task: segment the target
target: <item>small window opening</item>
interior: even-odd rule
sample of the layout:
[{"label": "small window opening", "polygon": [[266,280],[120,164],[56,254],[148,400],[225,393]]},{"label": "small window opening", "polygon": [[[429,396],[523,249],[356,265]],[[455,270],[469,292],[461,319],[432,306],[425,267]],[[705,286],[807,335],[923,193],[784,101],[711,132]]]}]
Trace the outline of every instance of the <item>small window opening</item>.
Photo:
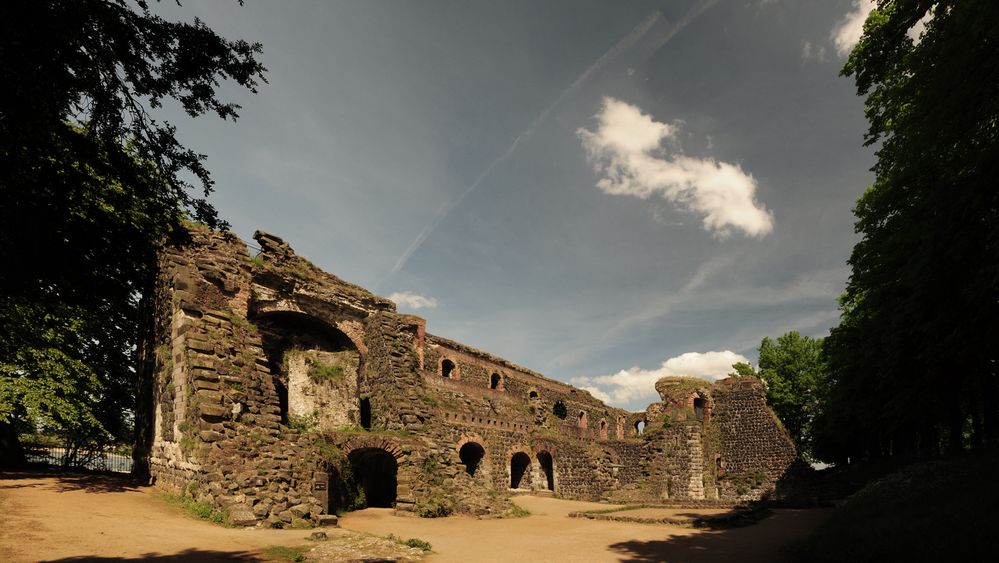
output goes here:
[{"label": "small window opening", "polygon": [[445,378],[451,378],[453,372],[455,368],[455,364],[450,360],[446,359],[441,362],[441,375]]},{"label": "small window opening", "polygon": [[502,381],[501,376],[497,373],[493,373],[491,376],[490,385],[490,389],[495,390],[499,390]]},{"label": "small window opening", "polygon": [[587,428],[587,413],[584,411],[580,411],[578,417],[578,426],[581,428]]},{"label": "small window opening", "polygon": [[640,421],[638,421],[635,425],[636,433],[638,436],[642,436],[644,434],[644,430],[647,423],[643,420]]},{"label": "small window opening", "polygon": [[360,423],[362,427],[367,430],[371,430],[371,407],[369,398],[362,398],[360,401]]},{"label": "small window opening", "polygon": [[706,401],[702,398],[695,398],[693,402],[695,412],[695,416],[696,420],[700,421],[704,421],[704,412]]},{"label": "small window opening", "polygon": [[607,439],[608,435],[607,428],[607,424],[606,420],[601,419],[599,427],[599,434],[601,439]]},{"label": "small window opening", "polygon": [[539,395],[537,391],[533,390],[532,389],[529,393],[529,398],[531,399],[535,399],[539,398]]}]

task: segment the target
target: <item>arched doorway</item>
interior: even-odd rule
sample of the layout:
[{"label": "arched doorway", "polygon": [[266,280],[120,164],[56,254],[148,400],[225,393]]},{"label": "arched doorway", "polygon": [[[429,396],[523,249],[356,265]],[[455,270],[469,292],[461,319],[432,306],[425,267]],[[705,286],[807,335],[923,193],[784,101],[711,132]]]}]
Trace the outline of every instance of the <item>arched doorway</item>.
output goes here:
[{"label": "arched doorway", "polygon": [[361,448],[351,451],[348,455],[355,481],[361,486],[365,495],[365,507],[380,507],[389,508],[395,505],[397,491],[397,473],[398,465],[395,457],[386,450],[379,448]]},{"label": "arched doorway", "polygon": [[524,479],[531,462],[529,456],[523,452],[515,452],[511,458],[510,465],[510,476],[511,474],[510,488],[514,489],[518,489],[527,484]]},{"label": "arched doorway", "polygon": [[547,451],[541,450],[537,455],[538,461],[546,480],[547,491],[555,491],[554,478],[554,465],[552,455]]},{"label": "arched doorway", "polygon": [[474,476],[481,463],[485,453],[484,449],[480,444],[473,442],[467,442],[459,449],[459,455],[461,462],[465,467],[466,473],[470,476]]},{"label": "arched doorway", "polygon": [[456,366],[455,366],[454,362],[448,359],[444,359],[441,363],[441,373],[442,377],[447,378],[451,378]]},{"label": "arched doorway", "polygon": [[495,390],[499,390],[502,382],[501,376],[497,373],[493,373],[491,376],[490,385],[490,389]]}]

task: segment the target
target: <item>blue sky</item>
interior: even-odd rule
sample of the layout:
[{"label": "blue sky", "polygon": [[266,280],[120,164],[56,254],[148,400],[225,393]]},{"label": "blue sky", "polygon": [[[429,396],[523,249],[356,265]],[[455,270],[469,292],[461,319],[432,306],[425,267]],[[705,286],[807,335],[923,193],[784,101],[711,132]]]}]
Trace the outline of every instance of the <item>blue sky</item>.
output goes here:
[{"label": "blue sky", "polygon": [[167,108],[185,143],[206,155],[218,187],[211,201],[244,240],[259,228],[282,236],[300,253],[330,272],[397,300],[400,310],[426,317],[429,331],[496,353],[554,378],[575,383],[618,405],[638,411],[657,397],[651,383],[664,374],[722,377],[733,360],[755,357],[760,339],[792,330],[823,337],[837,321],[836,299],[850,274],[845,262],[855,239],[851,206],[872,179],[873,151],[862,146],[866,122],[851,80],[837,76],[869,3],[856,0],[533,2],[422,1],[278,2],[247,0],[245,7],[219,1],[158,6],[168,19],[199,17],[222,35],[262,42],[269,81],[256,96],[226,87],[225,93],[243,106],[238,124],[207,117],[191,120]]}]

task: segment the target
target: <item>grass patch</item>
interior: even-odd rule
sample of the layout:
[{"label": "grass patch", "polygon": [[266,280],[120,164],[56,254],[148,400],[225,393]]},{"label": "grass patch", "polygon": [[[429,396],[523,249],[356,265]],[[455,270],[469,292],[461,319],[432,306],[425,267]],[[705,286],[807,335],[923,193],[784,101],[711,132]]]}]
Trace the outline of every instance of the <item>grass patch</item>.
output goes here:
[{"label": "grass patch", "polygon": [[994,514],[999,501],[999,487],[995,483],[995,469],[999,456],[992,452],[985,455],[910,465],[871,483],[850,497],[810,538],[791,549],[794,562],[834,562],[996,560],[999,555],[999,521]]},{"label": "grass patch", "polygon": [[234,527],[230,521],[228,512],[224,510],[218,510],[210,503],[176,495],[164,494],[161,497],[169,504],[178,507],[192,516],[201,519],[210,521],[216,524],[228,527]]},{"label": "grass patch", "polygon": [[393,534],[390,534],[384,537],[397,543],[408,547],[420,549],[425,552],[428,552],[432,550],[432,545],[427,541],[417,538],[411,538],[403,540],[403,539]]},{"label": "grass patch", "polygon": [[306,554],[311,548],[308,546],[271,546],[262,551],[263,556],[270,561],[303,562],[307,559]]},{"label": "grass patch", "polygon": [[513,507],[510,513],[511,516],[517,518],[530,516],[531,512],[527,509],[520,506],[514,503],[513,502]]},{"label": "grass patch", "polygon": [[307,374],[310,379],[315,382],[321,382],[327,380],[334,380],[339,381],[344,379],[345,372],[342,366],[335,364],[329,364],[315,360],[310,360]]}]

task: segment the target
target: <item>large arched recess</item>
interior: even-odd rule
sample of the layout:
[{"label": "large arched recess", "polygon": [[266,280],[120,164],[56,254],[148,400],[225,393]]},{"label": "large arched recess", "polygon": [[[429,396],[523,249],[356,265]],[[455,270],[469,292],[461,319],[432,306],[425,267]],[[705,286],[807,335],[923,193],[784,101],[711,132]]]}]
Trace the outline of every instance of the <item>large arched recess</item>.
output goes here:
[{"label": "large arched recess", "polygon": [[262,347],[266,356],[280,403],[282,419],[287,422],[289,393],[286,355],[292,351],[302,351],[339,352],[350,351],[357,354],[358,374],[362,371],[364,358],[356,343],[343,331],[323,320],[301,312],[290,310],[258,311],[251,319],[260,332]]},{"label": "large arched recess", "polygon": [[364,492],[364,507],[373,507],[390,508],[395,506],[397,492],[397,480],[398,464],[394,455],[385,449],[373,447],[353,449],[348,455],[354,479],[361,487]]}]

